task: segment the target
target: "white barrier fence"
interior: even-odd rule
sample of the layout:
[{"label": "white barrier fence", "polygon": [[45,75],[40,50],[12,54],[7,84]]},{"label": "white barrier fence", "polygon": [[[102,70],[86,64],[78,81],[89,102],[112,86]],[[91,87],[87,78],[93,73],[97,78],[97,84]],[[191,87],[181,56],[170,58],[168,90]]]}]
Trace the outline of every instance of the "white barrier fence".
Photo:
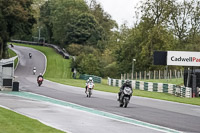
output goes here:
[{"label": "white barrier fence", "polygon": [[[192,96],[192,88],[187,87],[179,86],[173,84],[159,83],[146,82],[142,81],[130,80],[132,85],[133,89],[143,90],[147,91],[158,92],[167,93],[178,96],[179,97],[184,97],[191,98]],[[122,80],[116,79],[108,78],[108,85],[112,86],[121,87],[122,85],[125,81],[126,80]]]}]

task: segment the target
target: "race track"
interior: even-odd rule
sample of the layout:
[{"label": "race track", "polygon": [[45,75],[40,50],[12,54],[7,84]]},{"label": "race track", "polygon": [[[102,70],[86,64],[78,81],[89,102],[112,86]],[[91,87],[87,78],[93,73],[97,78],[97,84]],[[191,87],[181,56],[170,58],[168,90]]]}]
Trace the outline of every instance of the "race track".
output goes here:
[{"label": "race track", "polygon": [[[196,106],[165,101],[139,97],[133,96],[127,108],[120,108],[116,99],[116,94],[104,92],[96,91],[92,92],[94,93],[91,98],[87,98],[84,92],[84,84],[83,88],[68,86],[55,83],[45,80],[41,87],[38,87],[36,81],[36,76],[41,72],[42,74],[45,70],[45,62],[46,60],[43,54],[33,49],[19,46],[15,46],[14,49],[18,55],[20,60],[17,68],[15,72],[17,79],[20,83],[20,92],[29,92],[37,94],[72,104],[78,105],[80,107],[78,108],[71,107],[75,110],[73,114],[70,115],[74,121],[70,123],[75,124],[73,125],[67,126],[63,125],[63,127],[67,127],[69,132],[94,132],[98,133],[107,132],[112,133],[123,132],[151,132],[155,133],[160,132],[193,132],[195,133],[200,132],[200,107]],[[63,121],[56,120],[56,117],[54,117],[56,124],[49,123],[49,125],[69,124],[66,119],[63,124]],[[32,70],[34,66],[37,68],[37,74],[35,75],[32,74]],[[0,102],[0,105],[6,106],[12,109],[12,105],[7,105],[6,103]],[[62,112],[57,118],[66,115],[68,115],[73,112],[66,114]],[[28,53],[31,52],[33,56],[33,58],[29,60]],[[136,124],[135,120],[139,120],[141,123]],[[87,123],[96,123],[92,126]],[[86,115],[90,117],[82,117]],[[73,110],[68,107],[68,110]],[[43,112],[40,114],[44,116]],[[86,110],[85,107],[90,109]],[[82,121],[83,125],[79,122]],[[88,110],[93,109],[94,111]],[[41,119],[44,121],[46,119]],[[36,117],[39,119],[39,116]],[[127,118],[131,120],[127,120]],[[144,123],[148,123],[147,125]]]}]

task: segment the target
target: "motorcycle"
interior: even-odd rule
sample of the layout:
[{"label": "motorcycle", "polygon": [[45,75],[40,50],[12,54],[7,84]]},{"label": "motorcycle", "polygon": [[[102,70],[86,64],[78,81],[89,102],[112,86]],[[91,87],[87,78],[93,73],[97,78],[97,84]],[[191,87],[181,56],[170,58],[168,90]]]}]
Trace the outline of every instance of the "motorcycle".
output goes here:
[{"label": "motorcycle", "polygon": [[129,102],[132,95],[132,89],[129,87],[125,87],[120,96],[119,101],[119,106],[122,107],[124,106],[126,108]]},{"label": "motorcycle", "polygon": [[93,82],[89,82],[88,84],[87,82],[87,92],[86,90],[87,97],[91,97],[92,93],[92,89],[94,88],[94,83]]},{"label": "motorcycle", "polygon": [[43,78],[41,77],[39,77],[37,83],[38,81],[38,86],[41,86],[42,82],[43,82]]},{"label": "motorcycle", "polygon": [[33,69],[33,75],[37,74],[36,73],[36,69]]},{"label": "motorcycle", "polygon": [[29,54],[29,58],[31,59],[32,58],[32,54],[30,52]]}]

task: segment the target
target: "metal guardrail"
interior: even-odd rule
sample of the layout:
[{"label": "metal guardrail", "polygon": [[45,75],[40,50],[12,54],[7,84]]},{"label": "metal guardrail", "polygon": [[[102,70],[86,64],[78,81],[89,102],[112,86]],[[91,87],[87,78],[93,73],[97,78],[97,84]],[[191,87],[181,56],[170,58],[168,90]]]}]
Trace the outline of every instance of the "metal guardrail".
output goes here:
[{"label": "metal guardrail", "polygon": [[68,59],[69,59],[70,55],[63,49],[56,45],[52,44],[45,43],[33,42],[29,41],[15,40],[11,40],[11,42],[15,43],[19,43],[33,45],[45,46],[50,47],[56,50],[59,54],[63,56],[63,58]]}]

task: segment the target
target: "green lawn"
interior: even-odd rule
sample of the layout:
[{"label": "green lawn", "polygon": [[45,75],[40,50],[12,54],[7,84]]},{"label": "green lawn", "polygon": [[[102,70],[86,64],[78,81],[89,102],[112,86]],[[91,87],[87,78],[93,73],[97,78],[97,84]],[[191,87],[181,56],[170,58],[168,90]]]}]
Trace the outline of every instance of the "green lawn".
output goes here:
[{"label": "green lawn", "polygon": [[63,132],[58,130],[45,125],[46,124],[43,124],[38,121],[27,117],[14,112],[0,107],[0,133],[65,133]]},{"label": "green lawn", "polygon": [[161,83],[175,84],[178,85],[183,85],[183,78],[179,78],[177,79],[157,79],[153,80],[155,79],[145,80],[140,80],[143,81],[148,82]]},{"label": "green lawn", "polygon": [[[13,51],[10,49],[8,49],[9,56],[10,58],[16,56],[18,55]],[[18,58],[16,58],[14,62],[14,67],[16,67],[18,60]]]},{"label": "green lawn", "polygon": [[[63,59],[63,57],[57,54],[53,49],[45,47],[28,45],[22,45],[24,46],[31,47],[39,50],[44,53],[47,57],[48,61],[48,64],[45,76],[46,79],[56,82],[68,85],[80,87],[84,88],[85,86],[85,82],[84,80],[76,79],[71,79],[70,64],[70,60]],[[147,97],[152,98],[165,100],[183,103],[198,105],[200,105],[200,98],[183,98],[177,97],[167,93],[150,92],[146,91],[138,90],[134,90],[134,91],[133,95],[136,96]],[[108,92],[117,93],[119,90],[119,88],[117,87],[108,86],[107,83],[107,79],[103,79],[101,84],[95,84],[95,90],[105,91]],[[178,84],[178,85],[183,84],[183,83],[182,79],[173,79],[169,80],[145,80],[148,82],[161,82],[165,83]],[[56,72],[55,70],[56,68]]]}]

